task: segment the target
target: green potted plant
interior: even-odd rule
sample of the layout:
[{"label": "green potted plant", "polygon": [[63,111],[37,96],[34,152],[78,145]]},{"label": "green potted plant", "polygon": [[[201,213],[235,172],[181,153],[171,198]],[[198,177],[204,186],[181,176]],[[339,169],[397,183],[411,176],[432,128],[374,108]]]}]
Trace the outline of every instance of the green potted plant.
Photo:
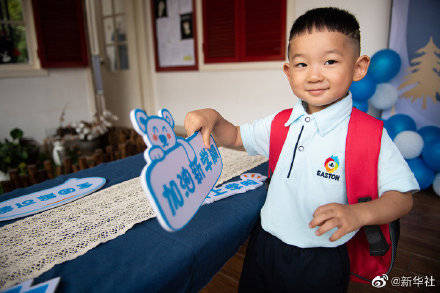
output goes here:
[{"label": "green potted plant", "polygon": [[8,180],[7,172],[11,169],[18,169],[20,174],[27,174],[26,166],[29,164],[37,164],[40,160],[44,160],[45,155],[39,152],[38,146],[33,140],[23,137],[23,132],[20,128],[15,128],[10,131],[10,136],[12,139],[5,138],[4,142],[0,142],[0,171],[3,173],[0,173],[0,181]]}]

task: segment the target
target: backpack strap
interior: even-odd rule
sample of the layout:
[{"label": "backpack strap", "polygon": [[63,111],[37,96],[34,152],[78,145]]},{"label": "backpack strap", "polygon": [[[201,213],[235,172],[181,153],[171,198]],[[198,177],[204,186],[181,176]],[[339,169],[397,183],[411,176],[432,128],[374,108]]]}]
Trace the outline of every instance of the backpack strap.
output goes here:
[{"label": "backpack strap", "polygon": [[[378,199],[378,162],[380,150],[383,127],[383,122],[353,107],[348,127],[345,152],[345,172],[348,203],[353,204]],[[375,226],[366,226],[361,229],[364,233],[360,232],[355,235],[347,244],[350,260],[351,270],[353,275],[364,280],[366,279],[359,276],[363,275],[369,279],[373,278],[378,274],[365,276],[364,272],[376,272],[380,271],[387,272],[391,259],[389,250],[391,241],[388,225]]]},{"label": "backpack strap", "polygon": [[269,160],[268,177],[269,181],[272,174],[273,174],[278,160],[288,132],[289,128],[284,126],[291,114],[292,108],[286,109],[280,112],[276,115],[272,121],[271,126],[270,136],[269,153]]},{"label": "backpack strap", "polygon": [[380,149],[383,126],[383,122],[353,107],[348,127],[345,152],[345,159],[347,194],[349,204],[359,203],[359,199],[369,197],[373,200],[378,198],[378,189],[377,183],[378,177],[377,173],[378,169],[378,161]]}]

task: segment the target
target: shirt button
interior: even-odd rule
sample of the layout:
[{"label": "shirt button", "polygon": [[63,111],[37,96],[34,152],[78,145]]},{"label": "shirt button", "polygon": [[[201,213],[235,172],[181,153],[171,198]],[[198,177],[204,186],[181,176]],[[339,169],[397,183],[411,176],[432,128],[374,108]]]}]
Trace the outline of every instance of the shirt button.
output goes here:
[{"label": "shirt button", "polygon": [[305,122],[310,122],[310,117],[305,117]]},{"label": "shirt button", "polygon": [[298,149],[299,151],[303,151],[304,149],[304,147],[303,146],[299,146]]}]

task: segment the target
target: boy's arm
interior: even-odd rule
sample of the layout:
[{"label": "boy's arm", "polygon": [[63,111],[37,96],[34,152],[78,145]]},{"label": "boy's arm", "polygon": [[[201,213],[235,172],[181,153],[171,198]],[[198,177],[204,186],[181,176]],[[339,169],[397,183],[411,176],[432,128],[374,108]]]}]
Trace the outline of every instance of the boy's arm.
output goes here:
[{"label": "boy's arm", "polygon": [[361,228],[362,226],[371,225],[379,225],[389,223],[407,214],[412,209],[413,203],[411,192],[403,193],[391,190],[383,193],[381,197],[373,201],[349,205],[334,203],[324,205],[317,208],[309,225],[310,229],[320,225],[320,228],[315,232],[319,236],[332,229],[338,226],[338,230],[331,236],[330,241],[335,241],[346,234]]},{"label": "boy's arm", "polygon": [[240,127],[235,126],[224,118],[214,109],[202,109],[189,112],[185,118],[184,125],[188,136],[192,135],[196,131],[200,130],[206,148],[210,148],[209,138],[210,134],[213,134],[217,144],[236,149],[244,149],[241,137]]}]

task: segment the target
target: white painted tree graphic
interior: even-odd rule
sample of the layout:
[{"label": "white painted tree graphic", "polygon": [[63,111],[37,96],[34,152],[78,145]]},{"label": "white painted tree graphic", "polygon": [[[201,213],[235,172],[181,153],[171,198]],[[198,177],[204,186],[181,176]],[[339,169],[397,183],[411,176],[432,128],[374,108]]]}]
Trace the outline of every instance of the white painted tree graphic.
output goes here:
[{"label": "white painted tree graphic", "polygon": [[413,88],[403,93],[401,97],[408,98],[412,98],[411,102],[413,102],[420,98],[423,98],[423,109],[426,109],[426,103],[428,98],[432,99],[435,104],[439,100],[440,102],[440,50],[434,43],[432,37],[430,37],[429,41],[424,47],[419,49],[416,53],[421,55],[411,60],[412,65],[409,69],[409,74],[405,76],[405,81],[398,87],[401,89],[409,85],[417,84]]}]

